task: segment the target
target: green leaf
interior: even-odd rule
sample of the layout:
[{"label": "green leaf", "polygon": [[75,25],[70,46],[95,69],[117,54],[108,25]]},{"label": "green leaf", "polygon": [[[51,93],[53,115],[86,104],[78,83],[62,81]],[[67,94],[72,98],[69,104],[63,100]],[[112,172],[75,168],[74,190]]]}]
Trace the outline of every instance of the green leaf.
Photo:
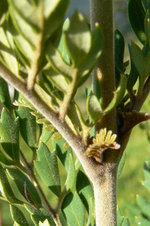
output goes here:
[{"label": "green leaf", "polygon": [[148,43],[150,47],[150,10],[147,10],[146,16],[145,19],[145,30],[148,42]]},{"label": "green leaf", "polygon": [[47,48],[46,55],[47,59],[50,63],[56,72],[64,76],[70,80],[72,80],[72,77],[74,73],[75,69],[73,69],[70,65],[65,62],[60,53],[52,44],[52,42]]},{"label": "green leaf", "polygon": [[124,49],[125,47],[124,38],[122,34],[119,30],[115,30],[115,66],[120,70],[118,71],[123,72],[124,70],[124,64],[123,60],[124,56]]},{"label": "green leaf", "polygon": [[51,82],[54,86],[57,86],[55,87],[64,93],[67,93],[69,89],[69,85],[70,81],[69,81],[61,74],[55,71],[58,69],[54,70],[54,69],[50,67],[47,71],[46,69],[43,73],[45,74],[42,76],[45,76],[47,80]]},{"label": "green leaf", "polygon": [[141,0],[142,3],[145,9],[145,11],[149,9],[150,9],[150,0]]},{"label": "green leaf", "polygon": [[[12,35],[12,34],[8,32],[6,27],[4,26],[3,28],[1,25],[0,30],[0,51],[1,49],[0,54],[0,61],[5,65],[6,65],[7,68],[16,75],[18,75],[18,71],[19,69],[17,60],[13,50],[11,49],[10,40],[10,38],[13,43],[12,38],[13,40]],[[9,39],[8,37],[9,35]]]},{"label": "green leaf", "polygon": [[[62,0],[64,1],[58,0],[53,1],[51,0],[45,0],[44,3],[44,15],[45,19],[44,32],[44,36],[46,39],[50,37],[52,35],[58,30],[58,31],[60,30],[61,32],[61,28],[63,20],[63,19],[65,16],[66,11],[69,5],[70,0]],[[56,39],[56,36],[55,37]]]},{"label": "green leaf", "polygon": [[1,114],[0,127],[0,134],[2,146],[6,152],[13,160],[18,161],[19,161],[19,126],[19,122],[17,117],[16,119],[5,109],[3,109]]},{"label": "green leaf", "polygon": [[8,4],[6,0],[1,0],[0,3],[0,25],[3,23],[4,17],[7,12],[8,8]]},{"label": "green leaf", "polygon": [[130,223],[128,219],[126,218],[122,221],[124,222],[120,225],[123,226],[130,226]]},{"label": "green leaf", "polygon": [[74,195],[73,193],[71,193],[66,196],[62,205],[62,209],[65,216],[67,220],[68,226],[84,226],[85,224],[85,209],[77,193],[75,191]]},{"label": "green leaf", "polygon": [[56,226],[56,224],[55,224],[53,219],[51,215],[50,215],[48,211],[42,208],[36,211],[33,212],[35,213],[31,215],[31,218],[33,222],[35,225],[35,226],[39,226],[39,222],[44,222],[42,221],[48,220],[48,221],[50,225],[51,226]]},{"label": "green leaf", "polygon": [[36,120],[35,118],[31,113],[30,109],[23,107],[19,107],[17,111],[17,113],[19,116],[20,125],[20,130],[21,134],[25,141],[28,145],[30,147],[35,148],[36,146],[36,128],[37,128],[36,124]]},{"label": "green leaf", "polygon": [[124,219],[124,215],[123,217],[120,210],[117,206],[117,225],[120,226],[122,225]]},{"label": "green leaf", "polygon": [[130,46],[131,57],[136,68],[139,74],[140,84],[141,88],[142,87],[144,83],[147,76],[149,75],[150,71],[150,54],[149,54],[145,56],[142,51],[136,44],[132,43]]},{"label": "green leaf", "polygon": [[0,166],[0,184],[2,189],[2,193],[5,198],[9,203],[16,204],[22,204],[22,202],[15,197],[14,192],[13,192],[7,177],[5,171],[1,165]]},{"label": "green leaf", "polygon": [[86,56],[89,52],[91,47],[91,35],[89,27],[87,22],[84,16],[76,11],[73,15],[72,18],[72,19],[68,27],[65,31],[65,34],[66,44],[69,54],[74,66],[81,65],[81,64],[84,60]]},{"label": "green leaf", "polygon": [[149,219],[150,217],[150,202],[149,204],[148,200],[141,196],[137,195],[137,202],[143,214],[147,216]]},{"label": "green leaf", "polygon": [[17,207],[12,205],[10,205],[10,209],[11,215],[13,220],[21,226],[29,226],[29,225],[24,215],[21,210]]},{"label": "green leaf", "polygon": [[122,157],[118,167],[117,177],[119,178],[123,170],[125,163],[126,159],[126,155],[125,153]]},{"label": "green leaf", "polygon": [[141,0],[129,0],[128,11],[128,12],[130,23],[135,33],[140,41],[141,41],[144,45],[147,40],[144,27],[145,13],[143,6],[141,2]]},{"label": "green leaf", "polygon": [[147,180],[143,182],[142,183],[145,188],[150,192],[150,179],[148,180]]},{"label": "green leaf", "polygon": [[133,58],[132,60],[130,45],[129,47],[130,59],[130,65],[131,63],[130,69],[131,67],[130,72],[128,79],[127,86],[128,90],[130,90],[130,92],[133,88],[133,87],[135,84],[138,78],[139,74],[133,62]]},{"label": "green leaf", "polygon": [[5,165],[7,166],[14,165],[14,161],[13,161],[9,158],[8,157],[2,148],[0,144],[0,162]]},{"label": "green leaf", "polygon": [[61,194],[60,193],[60,180],[58,166],[56,154],[53,151],[52,153],[48,150],[47,146],[43,143],[41,143],[37,153],[37,157],[38,156],[36,161],[34,161],[34,165],[36,169],[36,170],[43,181],[46,185],[47,186],[57,195]]},{"label": "green leaf", "polygon": [[110,103],[106,108],[104,111],[104,113],[106,113],[110,112],[113,108],[118,106],[121,102],[124,96],[126,90],[127,84],[127,76],[123,74],[121,74],[121,78],[120,83],[117,89],[114,94],[114,97]]},{"label": "green leaf", "polygon": [[75,184],[76,177],[76,173],[75,168],[73,156],[72,152],[67,152],[66,155],[65,163],[65,167],[67,172],[67,176],[65,184],[66,186],[67,191],[73,188]]},{"label": "green leaf", "polygon": [[89,52],[86,56],[85,60],[84,61],[80,66],[79,68],[78,75],[77,87],[81,86],[87,79],[90,75],[92,70],[96,64],[102,52],[103,44],[103,34],[98,24],[96,24],[94,29],[92,30],[91,37],[92,38],[91,43],[91,47]]},{"label": "green leaf", "polygon": [[9,92],[7,83],[0,77],[0,100],[3,105],[9,109],[11,109],[11,102]]},{"label": "green leaf", "polygon": [[61,36],[60,41],[58,48],[58,49],[60,52],[62,56],[66,63],[70,64],[70,59],[68,55],[67,49],[65,43],[65,36],[64,32],[68,27],[70,23],[70,22],[69,18],[67,18],[64,23],[63,26],[63,31]]},{"label": "green leaf", "polygon": [[16,184],[18,189],[20,192],[25,198],[29,203],[31,203],[39,208],[40,206],[41,208],[41,202],[40,197],[36,189],[32,183],[25,174],[20,171],[20,170],[12,168],[8,168],[10,169],[7,169],[8,175],[10,175],[10,178],[14,180],[15,184]]},{"label": "green leaf", "polygon": [[36,84],[35,84],[34,88],[36,92],[40,99],[41,98],[43,101],[44,102],[51,108],[55,111],[56,111],[56,105],[58,108],[58,103],[56,101],[56,99],[55,99],[51,96],[42,88],[41,87],[40,85]]},{"label": "green leaf", "polygon": [[146,219],[140,216],[136,217],[135,217],[137,225],[145,226],[149,226],[150,224],[150,222]]},{"label": "green leaf", "polygon": [[100,104],[99,101],[95,95],[91,93],[89,97],[87,99],[87,112],[90,117],[92,120],[93,121],[95,122],[101,119],[103,115],[102,109]]},{"label": "green leaf", "polygon": [[40,0],[37,5],[34,5],[31,1],[21,0],[23,1],[15,0],[8,0],[9,4],[10,8],[9,7],[11,17],[14,25],[19,34],[20,34],[30,43],[33,48],[36,48],[36,44],[38,43],[38,34],[40,34],[42,27],[43,18],[42,9],[42,4]]},{"label": "green leaf", "polygon": [[120,73],[123,73],[124,71],[124,49],[125,47],[124,38],[120,31],[119,30],[115,30],[115,63],[116,73],[115,71],[116,77],[116,82],[118,86],[120,79]]},{"label": "green leaf", "polygon": [[79,171],[77,176],[76,187],[78,193],[85,207],[88,212],[89,215],[88,220],[88,225],[93,226],[95,225],[95,212],[94,199],[94,195],[92,187],[86,175],[81,171]]},{"label": "green leaf", "polygon": [[150,161],[146,161],[144,164],[144,175],[146,180],[150,180]]}]

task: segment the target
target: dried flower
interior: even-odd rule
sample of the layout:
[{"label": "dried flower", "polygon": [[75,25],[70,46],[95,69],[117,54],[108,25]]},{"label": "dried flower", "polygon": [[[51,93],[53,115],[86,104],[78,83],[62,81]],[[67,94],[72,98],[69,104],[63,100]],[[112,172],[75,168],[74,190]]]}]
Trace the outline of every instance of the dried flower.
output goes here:
[{"label": "dried flower", "polygon": [[85,153],[86,156],[95,158],[96,161],[100,162],[101,156],[103,152],[107,149],[119,149],[121,145],[116,142],[117,135],[112,133],[111,129],[110,131],[109,129],[108,133],[106,128],[99,130],[99,133],[97,133],[95,138],[93,138],[93,144],[89,145]]}]

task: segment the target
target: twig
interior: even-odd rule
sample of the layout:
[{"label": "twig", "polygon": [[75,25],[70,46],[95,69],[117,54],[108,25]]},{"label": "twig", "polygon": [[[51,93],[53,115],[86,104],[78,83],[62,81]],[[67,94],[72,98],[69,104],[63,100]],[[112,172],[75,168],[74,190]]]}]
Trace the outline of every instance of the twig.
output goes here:
[{"label": "twig", "polygon": [[24,81],[20,79],[19,79],[11,72],[1,63],[0,64],[0,76],[17,90],[22,93],[27,100],[48,120],[58,131],[63,137],[73,150],[77,156],[81,163],[85,171],[91,180],[92,181],[96,178],[98,177],[102,170],[99,164],[94,161],[90,158],[86,157],[83,153],[85,152],[86,148],[86,147],[82,142],[79,137],[76,137],[72,131],[68,126],[65,121],[63,122],[61,121],[56,113],[42,100],[40,98],[34,90],[33,91],[29,91],[26,89],[26,85]]}]

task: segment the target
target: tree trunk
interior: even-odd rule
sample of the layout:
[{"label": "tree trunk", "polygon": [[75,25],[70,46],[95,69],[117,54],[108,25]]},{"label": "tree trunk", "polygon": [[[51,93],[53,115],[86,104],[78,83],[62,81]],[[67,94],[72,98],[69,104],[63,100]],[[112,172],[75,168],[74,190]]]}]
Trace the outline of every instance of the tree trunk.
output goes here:
[{"label": "tree trunk", "polygon": [[109,171],[104,173],[104,175],[97,181],[93,183],[94,189],[95,200],[96,216],[96,226],[117,226],[116,207],[117,180],[117,170],[114,171],[116,172]]}]

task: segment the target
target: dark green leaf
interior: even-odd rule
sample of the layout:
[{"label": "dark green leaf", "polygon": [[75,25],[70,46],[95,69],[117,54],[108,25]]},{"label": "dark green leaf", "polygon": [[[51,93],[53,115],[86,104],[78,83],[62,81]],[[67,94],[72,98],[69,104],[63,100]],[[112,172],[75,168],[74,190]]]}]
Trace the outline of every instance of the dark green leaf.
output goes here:
[{"label": "dark green leaf", "polygon": [[124,38],[120,31],[119,30],[115,30],[115,65],[120,72],[123,72],[124,70],[124,64],[123,60],[124,56],[124,49],[125,47]]},{"label": "dark green leaf", "polygon": [[6,152],[13,160],[18,161],[19,161],[19,126],[18,118],[15,119],[6,109],[3,109],[1,114],[0,129],[0,134],[2,146]]},{"label": "dark green leaf", "polygon": [[95,225],[95,216],[94,199],[94,195],[91,184],[90,183],[86,175],[81,171],[79,171],[77,177],[76,188],[79,195],[85,207],[88,212],[89,216],[88,223],[88,225],[93,226]]},{"label": "dark green leaf", "polygon": [[58,166],[56,154],[53,151],[52,153],[48,150],[47,146],[43,143],[41,143],[37,153],[38,158],[37,159],[34,163],[36,170],[43,181],[46,185],[47,186],[57,195],[61,194],[60,193],[60,180]]},{"label": "dark green leaf", "polygon": [[85,226],[85,209],[77,193],[72,194],[72,192],[65,197],[62,207],[62,209],[67,220],[68,225],[71,226]]},{"label": "dark green leaf", "polygon": [[19,107],[17,111],[17,113],[19,116],[20,123],[21,127],[20,125],[20,130],[21,134],[25,141],[28,145],[30,147],[35,148],[36,146],[36,131],[37,127],[36,125],[36,121],[35,117],[31,114],[31,112],[29,108],[21,107]]},{"label": "dark green leaf", "polygon": [[149,9],[150,11],[150,0],[141,0],[142,3],[145,9],[145,11]]},{"label": "dark green leaf", "polygon": [[143,8],[143,4],[142,6],[141,0],[129,0],[128,11],[130,23],[135,33],[141,42],[144,44],[147,40],[144,27],[145,13],[144,9]]},{"label": "dark green leaf", "polygon": [[15,222],[19,224],[21,226],[29,226],[29,225],[24,215],[21,210],[17,207],[12,205],[10,205],[10,209],[12,217],[12,218],[14,221]]},{"label": "dark green leaf", "polygon": [[115,63],[116,73],[115,71],[116,75],[116,82],[118,86],[120,79],[120,73],[123,73],[124,71],[124,64],[123,59],[124,61],[124,49],[125,47],[124,38],[123,36],[119,30],[115,30]]},{"label": "dark green leaf", "polygon": [[0,145],[0,162],[5,165],[7,166],[12,165],[14,165],[14,162],[9,158],[8,157],[5,153],[2,147]]},{"label": "dark green leaf", "polygon": [[135,66],[137,71],[138,71],[139,75],[140,82],[140,86],[142,87],[144,83],[147,76],[149,75],[150,71],[150,55],[149,53],[145,56],[142,51],[136,44],[132,43],[130,46],[131,57],[133,62]]},{"label": "dark green leaf", "polygon": [[14,180],[15,184],[16,184],[18,189],[23,196],[24,196],[26,200],[30,203],[30,202],[38,207],[42,206],[41,205],[41,202],[39,194],[38,194],[36,189],[33,185],[32,183],[25,174],[20,171],[20,170],[12,168],[8,168],[10,169],[7,169],[7,171],[10,176],[10,178]]},{"label": "dark green leaf", "polygon": [[9,92],[7,83],[0,77],[0,100],[3,105],[9,109],[11,109],[11,102]]},{"label": "dark green leaf", "polygon": [[150,10],[148,10],[146,14],[145,21],[145,30],[148,42],[150,48]]},{"label": "dark green leaf", "polygon": [[0,166],[0,182],[2,190],[2,193],[4,197],[5,197],[7,201],[13,204],[22,204],[22,202],[15,197],[14,192],[13,192],[8,180],[6,175],[5,171],[1,165]]},{"label": "dark green leaf", "polygon": [[135,85],[136,82],[138,78],[139,73],[138,72],[133,62],[133,60],[131,54],[130,46],[129,45],[130,60],[130,62],[131,66],[129,67],[131,67],[130,72],[128,79],[128,81],[127,86],[129,90],[132,90],[134,85]]},{"label": "dark green leaf", "polygon": [[8,7],[8,4],[6,0],[1,0],[0,3],[0,24],[4,23],[3,22],[4,15],[7,11]]}]

